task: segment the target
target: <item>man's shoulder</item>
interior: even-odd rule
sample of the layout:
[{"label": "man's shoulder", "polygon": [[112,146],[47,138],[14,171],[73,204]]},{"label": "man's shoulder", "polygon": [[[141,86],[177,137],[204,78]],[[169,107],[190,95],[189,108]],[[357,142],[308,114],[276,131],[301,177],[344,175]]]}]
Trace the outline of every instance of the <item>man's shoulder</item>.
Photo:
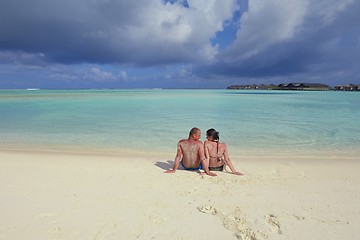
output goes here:
[{"label": "man's shoulder", "polygon": [[187,143],[191,145],[201,145],[203,144],[202,141],[199,140],[195,141],[187,139],[181,139],[183,140],[179,140],[179,144],[183,143]]},{"label": "man's shoulder", "polygon": [[181,139],[181,141],[180,139],[178,143],[180,144],[181,143],[188,142],[188,139]]}]

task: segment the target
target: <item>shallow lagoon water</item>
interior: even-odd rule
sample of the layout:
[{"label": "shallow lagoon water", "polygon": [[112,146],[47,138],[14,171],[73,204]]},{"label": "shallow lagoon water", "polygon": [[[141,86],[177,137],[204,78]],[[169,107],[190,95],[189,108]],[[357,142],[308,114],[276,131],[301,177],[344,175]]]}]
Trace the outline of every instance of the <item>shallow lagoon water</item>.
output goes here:
[{"label": "shallow lagoon water", "polygon": [[175,154],[177,141],[182,138],[187,138],[189,130],[195,126],[202,129],[202,140],[205,140],[205,131],[209,128],[216,128],[220,133],[220,140],[228,144],[230,153],[238,155],[249,154],[322,154],[328,152],[343,154],[360,152],[360,92],[336,92],[332,91],[322,92],[282,91],[218,90],[145,90],[41,90],[37,91],[13,90],[0,90],[0,146],[38,146],[51,149],[57,148],[86,149],[102,151],[161,152]]}]

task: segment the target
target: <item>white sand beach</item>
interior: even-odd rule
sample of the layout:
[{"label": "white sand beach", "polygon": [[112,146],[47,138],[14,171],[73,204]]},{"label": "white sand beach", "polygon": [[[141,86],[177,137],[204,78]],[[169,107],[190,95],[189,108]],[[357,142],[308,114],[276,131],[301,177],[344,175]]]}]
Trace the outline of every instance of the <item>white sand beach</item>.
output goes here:
[{"label": "white sand beach", "polygon": [[0,239],[8,240],[41,239],[243,239],[338,239],[356,239],[360,222],[360,211],[358,204],[360,197],[360,162],[354,157],[338,157],[318,158],[284,157],[280,158],[233,156],[232,160],[237,170],[244,172],[245,176],[237,176],[221,171],[217,177],[201,176],[195,172],[179,170],[174,174],[165,174],[164,171],[172,165],[174,156],[140,156],[94,155],[48,152],[0,151]]}]

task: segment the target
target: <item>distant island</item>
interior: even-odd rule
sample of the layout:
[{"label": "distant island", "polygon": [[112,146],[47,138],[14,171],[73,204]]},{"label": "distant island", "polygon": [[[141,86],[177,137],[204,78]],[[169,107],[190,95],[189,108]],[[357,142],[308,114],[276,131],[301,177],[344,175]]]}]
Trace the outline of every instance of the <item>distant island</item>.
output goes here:
[{"label": "distant island", "polygon": [[253,85],[234,85],[227,87],[227,89],[234,90],[240,90],[238,89],[245,90],[285,90],[306,91],[331,91],[329,90],[338,91],[360,91],[360,84],[359,84],[338,85],[333,88],[325,84],[317,83],[285,83],[287,84],[282,84],[276,85],[272,84],[268,85],[260,84],[262,85],[251,84]]}]

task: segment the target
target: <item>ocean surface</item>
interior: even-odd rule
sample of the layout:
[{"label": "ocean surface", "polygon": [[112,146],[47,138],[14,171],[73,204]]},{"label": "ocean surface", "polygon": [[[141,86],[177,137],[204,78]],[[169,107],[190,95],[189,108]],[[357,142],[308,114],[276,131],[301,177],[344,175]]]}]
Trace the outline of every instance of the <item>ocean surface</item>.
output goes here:
[{"label": "ocean surface", "polygon": [[107,152],[142,152],[169,153],[171,157],[175,156],[177,141],[188,137],[189,130],[194,126],[202,130],[202,140],[205,140],[206,129],[214,128],[220,132],[220,140],[228,145],[230,155],[249,155],[330,154],[353,154],[360,153],[360,92],[341,92],[329,91],[325,92],[244,90],[175,90],[147,89],[143,90],[40,90],[36,91],[22,90],[0,90],[0,148],[16,147],[23,148],[60,149]]}]

